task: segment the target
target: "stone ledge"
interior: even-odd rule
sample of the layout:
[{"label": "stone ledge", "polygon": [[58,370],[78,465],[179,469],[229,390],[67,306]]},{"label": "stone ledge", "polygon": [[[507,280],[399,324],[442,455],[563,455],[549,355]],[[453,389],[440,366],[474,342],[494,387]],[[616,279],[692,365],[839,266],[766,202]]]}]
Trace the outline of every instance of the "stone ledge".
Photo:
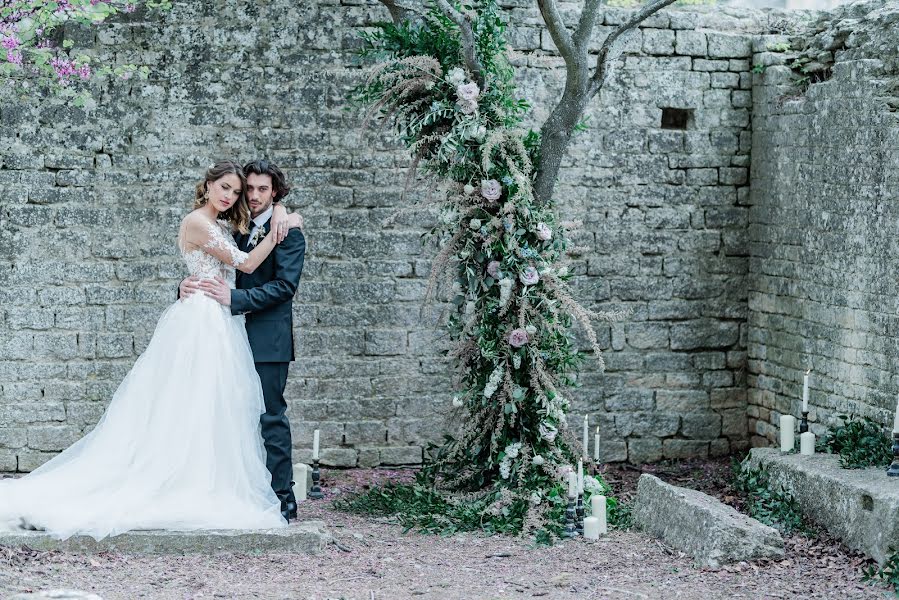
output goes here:
[{"label": "stone ledge", "polygon": [[633,514],[635,525],[647,533],[692,556],[697,565],[715,568],[724,564],[764,558],[781,558],[784,554],[783,540],[779,532],[701,492],[668,484],[649,474],[642,474],[639,480]]},{"label": "stone ledge", "polygon": [[38,550],[56,550],[79,554],[93,554],[103,552],[118,552],[128,554],[152,555],[201,553],[208,554],[249,553],[254,552],[319,554],[331,540],[322,521],[309,521],[292,524],[285,529],[257,530],[211,530],[191,532],[154,531],[134,531],[96,541],[88,536],[74,536],[65,540],[60,540],[40,531],[0,532],[0,546],[25,546]]},{"label": "stone ledge", "polygon": [[863,552],[882,564],[890,555],[890,545],[899,551],[899,478],[889,478],[882,468],[856,469],[843,469],[839,465],[837,456],[826,454],[803,456],[796,454],[783,454],[776,448],[755,448],[750,451],[749,464],[754,468],[766,466],[772,484],[781,486],[795,497],[804,515],[840,539],[850,547]]}]

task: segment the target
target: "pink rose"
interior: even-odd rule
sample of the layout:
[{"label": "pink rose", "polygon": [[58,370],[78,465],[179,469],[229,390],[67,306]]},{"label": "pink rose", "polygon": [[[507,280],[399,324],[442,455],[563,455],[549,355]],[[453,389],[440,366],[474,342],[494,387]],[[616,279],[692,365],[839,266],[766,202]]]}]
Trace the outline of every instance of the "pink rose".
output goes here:
[{"label": "pink rose", "polygon": [[502,191],[502,186],[496,179],[481,180],[481,196],[490,201],[496,201],[501,197]]},{"label": "pink rose", "polygon": [[471,82],[465,84],[459,85],[456,90],[459,99],[465,101],[474,102],[478,97],[480,91],[476,83]]},{"label": "pink rose", "polygon": [[495,279],[499,279],[499,272],[500,262],[495,260],[489,262],[487,266],[487,272],[491,277]]},{"label": "pink rose", "polygon": [[538,272],[536,268],[532,266],[528,266],[519,274],[519,278],[521,282],[525,285],[534,285],[539,282],[540,277]]},{"label": "pink rose", "polygon": [[539,222],[536,227],[536,234],[539,239],[544,241],[552,239],[552,232],[550,228],[543,222]]},{"label": "pink rose", "polygon": [[529,337],[527,333],[524,329],[518,328],[512,331],[509,335],[508,341],[511,346],[515,348],[519,348],[527,344],[529,340]]}]

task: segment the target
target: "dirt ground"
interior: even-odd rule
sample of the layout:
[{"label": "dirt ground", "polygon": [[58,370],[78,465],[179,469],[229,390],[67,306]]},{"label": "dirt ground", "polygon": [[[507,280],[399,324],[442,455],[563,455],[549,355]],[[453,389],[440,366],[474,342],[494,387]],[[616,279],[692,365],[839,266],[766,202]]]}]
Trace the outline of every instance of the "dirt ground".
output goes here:
[{"label": "dirt ground", "polygon": [[[525,540],[496,536],[462,535],[447,537],[407,533],[393,523],[334,511],[327,499],[388,479],[407,478],[410,472],[375,470],[325,472],[326,500],[301,504],[301,518],[327,521],[336,541],[320,555],[129,556],[118,554],[87,556],[0,547],[0,599],[19,592],[66,588],[96,593],[106,600],[121,599],[252,598],[275,599],[344,599],[581,598],[895,598],[885,587],[863,583],[860,569],[868,561],[832,540],[787,536],[785,560],[736,565],[716,570],[693,568],[691,559],[634,530],[614,532],[595,544],[581,540],[537,548]],[[693,487],[738,504],[728,488],[729,461],[694,461],[644,467],[671,483]],[[605,475],[621,498],[632,498],[640,469],[611,466]]]}]

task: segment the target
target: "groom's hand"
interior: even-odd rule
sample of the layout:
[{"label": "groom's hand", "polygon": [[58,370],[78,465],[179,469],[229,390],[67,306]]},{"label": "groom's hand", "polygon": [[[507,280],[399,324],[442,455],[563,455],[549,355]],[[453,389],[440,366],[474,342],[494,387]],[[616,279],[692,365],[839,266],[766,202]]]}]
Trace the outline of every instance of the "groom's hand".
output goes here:
[{"label": "groom's hand", "polygon": [[205,295],[213,299],[224,306],[230,306],[231,302],[231,289],[225,281],[219,277],[215,277],[214,280],[204,279],[199,282],[199,289],[203,291]]},{"label": "groom's hand", "polygon": [[179,286],[180,299],[185,299],[199,291],[199,277],[193,275],[183,279]]}]

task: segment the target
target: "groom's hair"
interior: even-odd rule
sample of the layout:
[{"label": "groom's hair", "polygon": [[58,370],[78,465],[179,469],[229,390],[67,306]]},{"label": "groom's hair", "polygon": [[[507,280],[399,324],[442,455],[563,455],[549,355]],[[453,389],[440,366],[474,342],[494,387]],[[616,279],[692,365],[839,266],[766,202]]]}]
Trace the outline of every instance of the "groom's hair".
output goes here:
[{"label": "groom's hair", "polygon": [[246,176],[253,174],[262,175],[270,175],[275,193],[273,199],[274,204],[278,202],[289,194],[291,188],[287,183],[284,173],[273,163],[266,159],[257,159],[246,164],[243,169]]}]

